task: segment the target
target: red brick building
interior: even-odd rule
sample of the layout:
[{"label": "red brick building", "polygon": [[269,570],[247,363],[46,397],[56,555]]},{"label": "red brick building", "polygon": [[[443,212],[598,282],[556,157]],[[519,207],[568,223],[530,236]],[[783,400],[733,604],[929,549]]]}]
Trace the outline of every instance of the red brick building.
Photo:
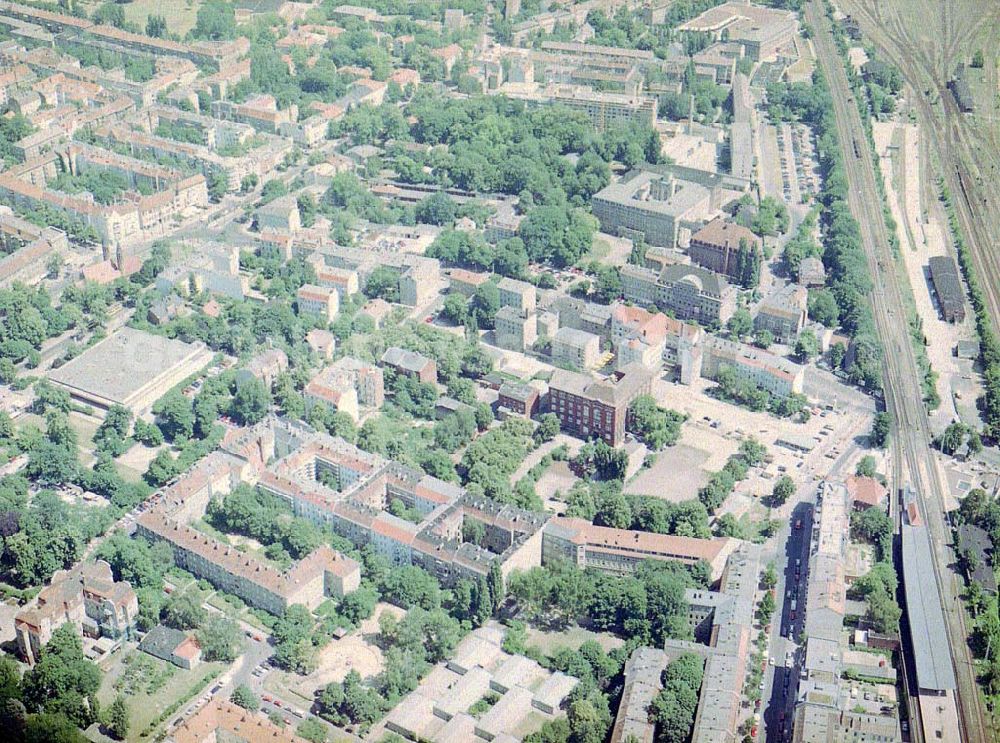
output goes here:
[{"label": "red brick building", "polygon": [[585,439],[600,438],[613,447],[624,442],[627,408],[636,397],[650,392],[654,372],[635,362],[616,375],[615,381],[595,379],[589,376],[559,369],[554,372],[549,384],[549,410],[559,418],[561,429]]},{"label": "red brick building", "polygon": [[760,249],[760,239],[746,227],[717,218],[692,235],[688,252],[693,262],[705,268],[732,278],[738,278],[737,257],[741,242],[745,241],[749,245]]},{"label": "red brick building", "polygon": [[539,393],[537,389],[529,385],[506,382],[500,386],[498,397],[498,404],[499,408],[505,408],[513,413],[529,418],[533,417],[537,412],[540,404]]}]

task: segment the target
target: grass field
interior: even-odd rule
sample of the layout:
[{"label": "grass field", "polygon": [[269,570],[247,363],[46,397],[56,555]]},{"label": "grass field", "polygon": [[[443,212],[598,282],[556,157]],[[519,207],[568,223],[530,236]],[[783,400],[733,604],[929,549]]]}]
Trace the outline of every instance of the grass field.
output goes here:
[{"label": "grass field", "polygon": [[[129,674],[129,665],[124,662],[125,654],[119,655],[107,670],[98,693],[98,698],[103,706],[110,705],[119,691],[125,695],[130,715],[130,734],[128,740],[139,740],[142,732],[166,709],[177,700],[182,698],[209,673],[220,674],[228,665],[221,663],[202,663],[192,670],[184,670],[142,653],[132,663],[140,663],[146,680],[158,679],[156,683],[149,685],[130,679],[131,683],[120,684],[120,689],[115,688],[118,680],[135,674]],[[140,652],[132,649],[133,654]]]},{"label": "grass field", "polygon": [[[136,25],[139,29],[144,30],[147,18],[150,14],[160,15],[165,18],[169,32],[183,37],[195,25],[198,8],[202,4],[199,0],[134,0],[124,5],[124,12],[127,21]],[[101,3],[97,0],[85,0],[82,5],[90,15]]]}]

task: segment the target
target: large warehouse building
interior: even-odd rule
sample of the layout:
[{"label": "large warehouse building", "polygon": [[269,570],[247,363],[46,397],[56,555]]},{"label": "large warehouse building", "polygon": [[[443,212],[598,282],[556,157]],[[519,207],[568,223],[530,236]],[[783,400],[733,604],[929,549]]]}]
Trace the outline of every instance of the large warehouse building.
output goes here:
[{"label": "large warehouse building", "polygon": [[50,381],[58,387],[66,390],[79,402],[105,411],[115,404],[123,405],[137,415],[149,409],[155,401],[177,384],[209,363],[213,355],[202,342],[188,343],[125,327],[82,353],[77,357],[49,374]]}]

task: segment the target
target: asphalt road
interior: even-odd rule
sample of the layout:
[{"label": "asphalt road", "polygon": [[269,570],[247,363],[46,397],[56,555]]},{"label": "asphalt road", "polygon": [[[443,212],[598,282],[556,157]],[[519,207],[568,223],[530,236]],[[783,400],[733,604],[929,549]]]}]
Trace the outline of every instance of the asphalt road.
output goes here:
[{"label": "asphalt road", "polygon": [[[804,628],[811,534],[813,523],[813,510],[816,502],[819,484],[811,481],[777,536],[773,556],[778,569],[778,582],[775,588],[776,605],[769,645],[769,655],[774,662],[765,675],[765,688],[762,694],[763,712],[758,739],[777,743],[791,740],[791,730],[799,679],[804,657],[804,647],[799,644],[800,635]],[[849,445],[827,471],[826,476],[835,479],[846,475],[845,468],[858,452],[857,444]],[[793,599],[795,603],[794,616],[792,606]]]},{"label": "asphalt road", "polygon": [[949,532],[945,527],[943,490],[935,463],[920,384],[920,377],[906,322],[906,305],[899,287],[901,279],[897,272],[882,212],[882,201],[876,187],[871,153],[845,72],[830,31],[828,19],[818,1],[814,0],[805,7],[806,19],[813,28],[818,61],[830,87],[848,184],[848,203],[860,226],[863,244],[876,289],[871,293],[877,330],[884,349],[884,382],[886,405],[894,420],[893,440],[893,495],[906,484],[912,485],[917,493],[919,506],[931,535],[935,566],[935,576],[941,593],[951,655],[958,683],[957,700],[962,727],[961,738],[969,743],[983,741],[983,726],[976,682],[969,656],[961,610],[957,611],[957,592],[954,577],[947,566],[952,563]]}]

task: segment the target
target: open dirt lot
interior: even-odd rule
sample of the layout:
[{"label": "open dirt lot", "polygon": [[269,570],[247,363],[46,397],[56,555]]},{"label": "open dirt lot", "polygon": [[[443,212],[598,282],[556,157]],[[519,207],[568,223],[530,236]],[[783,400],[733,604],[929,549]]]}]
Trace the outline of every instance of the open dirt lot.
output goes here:
[{"label": "open dirt lot", "polygon": [[972,381],[973,361],[956,358],[953,351],[959,341],[976,337],[971,307],[964,323],[948,324],[940,318],[927,267],[929,259],[934,256],[952,255],[946,233],[933,212],[921,202],[919,133],[915,125],[875,122],[872,128],[889,203],[897,228],[902,255],[917,311],[922,321],[925,334],[929,342],[927,349],[932,368],[938,373],[937,390],[941,398],[941,405],[932,417],[934,428],[941,429],[958,417],[974,425],[978,418],[974,403],[979,394],[978,385]]},{"label": "open dirt lot", "polygon": [[[652,392],[660,405],[686,413],[690,418],[682,427],[681,440],[677,446],[659,453],[657,463],[627,484],[626,492],[642,492],[676,501],[696,497],[701,478],[721,468],[743,439],[753,437],[768,447],[770,461],[764,469],[755,470],[747,480],[740,482],[722,510],[739,514],[746,511],[755,499],[769,493],[777,476],[787,473],[802,485],[828,472],[831,463],[850,443],[867,434],[870,427],[870,413],[852,407],[831,411],[819,411],[806,424],[775,417],[767,413],[750,411],[710,397],[706,392],[715,384],[701,379],[691,387],[657,379]],[[812,447],[810,452],[795,451],[775,442],[788,438],[801,439]]]},{"label": "open dirt lot", "polygon": [[404,610],[386,603],[379,603],[371,619],[367,620],[354,632],[340,640],[334,640],[322,650],[317,660],[317,667],[314,672],[306,676],[274,671],[267,676],[264,685],[265,690],[284,696],[295,697],[310,704],[316,692],[330,683],[343,681],[349,671],[355,670],[364,678],[375,676],[383,670],[383,652],[373,643],[378,631],[378,619],[385,612],[401,617],[405,614]]},{"label": "open dirt lot", "polygon": [[[651,467],[642,470],[626,484],[625,493],[656,497],[675,503],[697,497],[697,490],[707,482],[709,475],[705,464],[713,458],[710,452],[687,443],[681,443],[656,454],[656,461]],[[734,451],[736,446],[733,442],[731,447]]]}]

